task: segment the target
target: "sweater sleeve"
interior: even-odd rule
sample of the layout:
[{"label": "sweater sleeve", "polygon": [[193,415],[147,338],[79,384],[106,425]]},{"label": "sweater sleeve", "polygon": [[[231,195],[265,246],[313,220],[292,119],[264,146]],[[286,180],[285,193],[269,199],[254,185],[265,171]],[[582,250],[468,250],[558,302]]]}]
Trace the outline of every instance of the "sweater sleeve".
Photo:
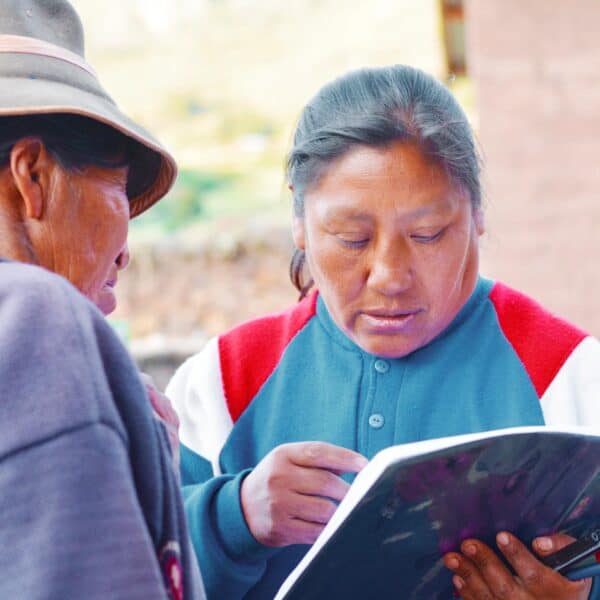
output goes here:
[{"label": "sweater sleeve", "polygon": [[244,471],[234,475],[224,475],[210,478],[206,482],[183,487],[185,509],[192,541],[200,566],[208,598],[227,598],[233,600],[243,597],[261,578],[266,568],[267,559],[278,550],[264,546],[253,537],[247,526],[242,512],[239,498],[241,482],[248,472]]},{"label": "sweater sleeve", "polygon": [[600,435],[600,404],[597,400],[600,396],[600,343],[596,338],[588,336],[579,343],[566,359],[540,400],[546,424],[556,426],[579,426],[591,429]]},{"label": "sweater sleeve", "polygon": [[165,599],[165,592],[152,544],[136,496],[131,476],[127,452],[122,439],[111,427],[95,423],[40,442],[0,461],[0,488],[2,492],[3,509],[0,513],[0,528],[3,550],[0,554],[0,598],[43,598],[134,599]]},{"label": "sweater sleeve", "polygon": [[243,478],[251,471],[227,472],[219,462],[220,451],[232,427],[232,423],[223,394],[219,367],[217,338],[209,342],[202,352],[187,360],[177,371],[166,390],[181,421],[181,471],[185,509],[192,541],[200,566],[208,598],[227,598],[233,600],[243,597],[261,578],[266,568],[266,560],[278,550],[260,544],[252,535],[244,519],[240,498],[240,488]]}]

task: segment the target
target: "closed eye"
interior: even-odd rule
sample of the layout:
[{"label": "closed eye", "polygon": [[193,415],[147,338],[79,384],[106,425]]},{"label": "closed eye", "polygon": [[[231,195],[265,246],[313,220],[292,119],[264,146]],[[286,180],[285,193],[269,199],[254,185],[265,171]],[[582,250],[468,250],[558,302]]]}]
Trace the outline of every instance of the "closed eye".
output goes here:
[{"label": "closed eye", "polygon": [[419,243],[423,243],[424,244],[433,242],[438,240],[442,235],[445,231],[445,229],[442,229],[437,232],[433,234],[428,235],[420,234],[415,234],[411,235],[411,239]]},{"label": "closed eye", "polygon": [[343,238],[338,236],[338,239],[341,244],[347,248],[356,249],[362,248],[368,244],[369,240],[368,238],[355,239],[351,239]]}]

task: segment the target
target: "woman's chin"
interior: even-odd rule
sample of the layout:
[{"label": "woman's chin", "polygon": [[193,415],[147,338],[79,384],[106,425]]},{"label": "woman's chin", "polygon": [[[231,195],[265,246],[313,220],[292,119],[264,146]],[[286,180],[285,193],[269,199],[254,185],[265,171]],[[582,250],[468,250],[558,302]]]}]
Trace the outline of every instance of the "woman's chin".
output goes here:
[{"label": "woman's chin", "polygon": [[117,301],[113,287],[104,285],[97,293],[94,298],[91,298],[94,303],[104,315],[108,315],[116,309]]}]

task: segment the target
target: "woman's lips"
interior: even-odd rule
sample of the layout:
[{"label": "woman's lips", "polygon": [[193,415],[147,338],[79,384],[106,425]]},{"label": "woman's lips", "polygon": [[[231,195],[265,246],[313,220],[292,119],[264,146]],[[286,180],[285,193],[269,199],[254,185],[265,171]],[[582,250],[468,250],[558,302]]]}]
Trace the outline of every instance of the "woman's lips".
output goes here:
[{"label": "woman's lips", "polygon": [[360,313],[364,323],[369,329],[377,331],[379,333],[386,333],[390,334],[404,332],[422,311],[420,310],[401,311],[395,312],[366,312]]}]

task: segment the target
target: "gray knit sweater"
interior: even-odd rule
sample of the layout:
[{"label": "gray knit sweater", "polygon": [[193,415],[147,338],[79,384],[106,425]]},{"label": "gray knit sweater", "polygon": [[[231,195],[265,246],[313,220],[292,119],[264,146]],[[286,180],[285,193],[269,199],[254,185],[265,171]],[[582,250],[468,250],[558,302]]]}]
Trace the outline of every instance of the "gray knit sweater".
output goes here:
[{"label": "gray knit sweater", "polygon": [[205,597],[190,548],[177,485],[172,472],[164,428],[151,415],[144,389],[132,361],[99,312],[65,280],[36,267],[0,261],[0,574],[0,598],[47,599],[128,599],[201,598]]}]

